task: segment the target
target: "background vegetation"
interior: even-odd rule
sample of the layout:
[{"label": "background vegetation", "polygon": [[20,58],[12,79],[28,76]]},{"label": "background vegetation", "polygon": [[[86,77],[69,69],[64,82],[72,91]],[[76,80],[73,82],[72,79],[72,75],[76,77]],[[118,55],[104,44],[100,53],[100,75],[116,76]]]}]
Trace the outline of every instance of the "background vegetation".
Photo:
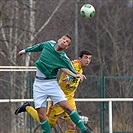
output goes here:
[{"label": "background vegetation", "polygon": [[[86,49],[90,50],[93,54],[92,62],[88,68],[83,70],[86,75],[96,75],[99,80],[99,71],[102,70],[105,76],[132,76],[132,62],[133,52],[132,54],[133,45],[132,47],[133,41],[132,37],[133,35],[132,19],[133,13],[133,0],[44,0],[1,0],[0,3],[0,66],[33,66],[34,61],[37,59],[40,53],[29,53],[21,59],[17,57],[17,53],[21,50],[25,48],[33,45],[37,43],[52,39],[56,40],[64,34],[66,33],[71,35],[73,40],[71,45],[66,52],[70,59],[74,59],[78,57],[78,54],[81,49]],[[1,84],[0,95],[0,99],[7,98],[28,98],[32,95],[30,90],[27,91],[27,88],[31,86],[27,73],[15,73],[15,77],[13,73],[9,72],[9,74],[13,76],[8,77],[7,74],[1,72],[0,78]],[[107,86],[107,93],[106,97],[133,97],[132,79],[127,80],[108,80],[106,84]],[[119,130],[122,131],[127,130],[131,131],[132,123],[132,113],[132,108],[126,108],[133,105],[122,104],[114,106],[116,115],[114,115],[114,119],[119,121],[115,122],[114,128],[117,132]],[[14,110],[18,105],[14,104],[12,105],[4,104],[0,104],[1,112],[1,120],[6,122],[1,124],[0,129],[4,132],[8,130],[3,126],[9,124],[9,129],[14,131],[16,128],[16,119],[10,117],[14,114]],[[88,89],[90,87],[89,82],[85,82],[78,88],[82,88],[76,93],[76,97],[100,97],[99,90],[98,82],[96,79],[97,87],[91,87],[91,96]],[[82,18],[79,12],[81,7],[84,3],[90,3],[95,7],[96,11],[94,18],[88,19]],[[92,123],[94,122],[93,128],[97,131],[99,127],[94,126],[99,124],[99,120],[95,115],[100,112],[98,107],[96,110],[96,105],[92,104],[90,109],[89,115],[92,116]],[[5,117],[9,112],[11,113],[8,119],[6,121]],[[24,125],[22,123],[28,122],[26,120],[22,122],[18,121],[23,125],[18,125],[21,127]],[[85,109],[84,112],[88,113]],[[123,109],[125,113],[123,115]],[[25,77],[20,77],[23,75]]]}]

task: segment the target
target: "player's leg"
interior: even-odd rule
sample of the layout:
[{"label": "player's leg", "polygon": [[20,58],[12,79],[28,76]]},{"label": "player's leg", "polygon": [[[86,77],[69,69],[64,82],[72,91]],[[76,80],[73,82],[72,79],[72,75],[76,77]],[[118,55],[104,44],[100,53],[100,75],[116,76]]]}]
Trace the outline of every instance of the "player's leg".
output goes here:
[{"label": "player's leg", "polygon": [[46,116],[46,108],[45,107],[41,107],[36,109],[37,110],[40,121],[40,125],[42,129],[42,133],[51,133],[51,128]]},{"label": "player's leg", "polygon": [[[70,119],[69,115],[65,112],[64,111],[63,115],[66,121],[67,128],[65,133],[74,133],[74,132],[76,128],[76,127],[75,123]],[[76,104],[74,100],[74,98],[68,98],[68,102],[73,109],[76,110],[78,110],[76,108]],[[93,132],[90,127],[87,126],[88,130],[90,130],[90,133],[94,133]],[[78,114],[79,114],[79,113],[78,112]],[[86,125],[85,124],[85,126],[86,126]]]},{"label": "player's leg", "polygon": [[56,122],[58,119],[58,117],[64,110],[58,105],[53,106],[53,102],[51,100],[50,103],[48,107],[47,114],[48,120],[51,126],[51,127],[56,124]]},{"label": "player's leg", "polygon": [[26,112],[32,116],[33,118],[39,122],[40,122],[40,119],[39,119],[37,111],[31,106],[29,102],[25,102],[22,106],[18,107],[15,112],[16,115],[22,112]]},{"label": "player's leg", "polygon": [[28,106],[27,105],[26,110],[28,113],[29,114],[34,118],[32,119],[34,119],[39,122],[40,122],[40,120],[37,112],[32,106]]},{"label": "player's leg", "polygon": [[25,102],[24,104],[19,107],[15,110],[15,115],[16,115],[22,112],[26,112],[26,108],[27,106],[31,106],[32,105],[28,102]]},{"label": "player's leg", "polygon": [[47,113],[49,123],[52,125],[56,124],[56,122],[58,118],[59,115],[63,115],[66,121],[66,126],[65,131],[66,129],[65,133],[74,133],[75,130],[74,130],[76,126],[72,121],[69,116],[59,105],[54,105],[53,107],[53,102],[50,101]]},{"label": "player's leg", "polygon": [[67,100],[63,100],[65,101],[62,101],[58,103],[69,115],[71,119],[80,129],[83,133],[89,133],[89,131],[87,131],[87,129],[85,125],[84,124],[76,111],[72,109],[70,105],[69,105]]},{"label": "player's leg", "polygon": [[72,109],[73,108],[69,105],[68,101],[62,101],[58,104],[69,114],[69,116],[71,119],[76,125],[77,126],[79,127],[82,132],[83,133],[95,133],[91,131],[93,130],[91,130],[86,128],[86,127],[81,119],[76,111]]},{"label": "player's leg", "polygon": [[47,93],[47,89],[46,91],[47,87],[47,81],[43,80],[41,80],[35,79],[33,86],[33,93],[35,108],[37,111],[40,121],[40,125],[42,129],[42,133],[51,133],[51,128],[46,116],[46,110],[47,96],[48,98]]},{"label": "player's leg", "polygon": [[[68,113],[71,119],[80,129],[83,133],[90,133],[87,129],[86,127],[79,116],[77,112],[72,109],[72,108],[68,103],[67,99],[66,99],[64,94],[59,85],[57,84],[59,83],[52,83],[54,84],[53,89],[50,96],[51,96],[52,102],[53,100],[54,105],[57,104],[59,104],[64,110],[64,111]],[[56,85],[56,90],[55,88]]]},{"label": "player's leg", "polygon": [[76,126],[74,122],[70,119],[66,120],[66,123],[67,127],[65,133],[74,133],[75,131]]},{"label": "player's leg", "polygon": [[[65,133],[74,133],[76,128],[76,124],[70,119],[69,115],[65,112],[64,111],[63,115],[66,121],[66,129]],[[76,110],[78,110],[76,108],[76,104],[74,100],[74,98],[68,98],[68,102],[73,109]]]},{"label": "player's leg", "polygon": [[38,112],[42,115],[39,117],[42,117],[43,121],[42,119],[41,123],[38,115],[38,113],[31,105],[30,107],[30,103],[27,102],[25,103],[16,110],[15,113],[17,115],[19,113],[27,111],[33,118],[39,122],[40,122],[40,124],[43,130],[43,133],[50,133],[50,126],[48,121],[45,116],[44,118],[42,114],[44,114],[42,113],[46,114],[46,109],[44,108],[39,109],[40,112]]}]

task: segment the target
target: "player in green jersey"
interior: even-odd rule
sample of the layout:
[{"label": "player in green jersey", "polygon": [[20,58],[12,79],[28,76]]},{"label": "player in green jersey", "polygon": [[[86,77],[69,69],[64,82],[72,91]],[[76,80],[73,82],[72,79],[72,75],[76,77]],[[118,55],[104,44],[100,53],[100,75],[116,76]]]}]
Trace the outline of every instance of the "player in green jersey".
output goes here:
[{"label": "player in green jersey", "polygon": [[41,55],[35,63],[35,65],[37,68],[36,77],[33,86],[33,96],[35,105],[35,109],[37,110],[40,121],[40,124],[42,128],[42,132],[45,133],[51,133],[50,126],[46,116],[46,105],[47,99],[49,96],[52,100],[54,105],[57,104],[61,106],[68,114],[74,123],[80,128],[83,133],[89,133],[90,131],[86,128],[76,111],[74,111],[70,105],[68,103],[67,99],[64,94],[59,85],[56,77],[59,69],[68,75],[70,75],[68,79],[75,78],[80,78],[82,82],[86,77],[82,74],[77,74],[65,52],[63,50],[68,48],[71,42],[71,37],[68,35],[63,35],[57,42],[52,40],[40,43],[33,46],[20,51],[17,56],[22,56],[22,55],[27,53],[28,52],[37,52],[42,51]]}]

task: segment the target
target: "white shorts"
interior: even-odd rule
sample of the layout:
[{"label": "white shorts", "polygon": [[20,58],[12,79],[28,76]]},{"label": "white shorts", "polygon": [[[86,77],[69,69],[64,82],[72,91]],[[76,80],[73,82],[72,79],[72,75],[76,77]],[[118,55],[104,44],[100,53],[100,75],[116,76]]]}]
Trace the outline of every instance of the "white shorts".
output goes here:
[{"label": "white shorts", "polygon": [[57,79],[47,79],[45,80],[35,79],[33,86],[33,95],[35,107],[36,109],[42,107],[46,107],[47,105],[47,98],[50,97],[54,104],[54,105],[61,101],[66,100],[68,99],[66,98],[64,93],[61,89],[57,81]]}]

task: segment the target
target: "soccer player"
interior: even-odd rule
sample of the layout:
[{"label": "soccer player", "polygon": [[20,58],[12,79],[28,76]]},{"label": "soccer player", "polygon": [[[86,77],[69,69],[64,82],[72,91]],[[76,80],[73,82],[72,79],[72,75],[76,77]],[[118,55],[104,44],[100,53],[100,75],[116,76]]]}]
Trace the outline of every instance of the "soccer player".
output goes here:
[{"label": "soccer player", "polygon": [[50,125],[47,119],[46,112],[46,107],[47,97],[50,97],[53,102],[54,105],[58,104],[61,108],[62,107],[65,112],[67,112],[72,121],[79,127],[82,132],[83,133],[89,133],[91,132],[87,129],[77,113],[69,104],[67,99],[60,87],[58,83],[56,78],[58,70],[60,69],[60,70],[68,75],[68,79],[71,79],[80,78],[82,82],[86,77],[82,74],[77,74],[71,63],[69,58],[68,58],[63,50],[68,48],[71,42],[71,37],[68,35],[63,35],[57,42],[52,40],[40,43],[33,46],[20,51],[17,56],[22,56],[22,55],[27,53],[28,52],[37,52],[42,51],[41,55],[35,63],[35,65],[37,68],[36,76],[33,87],[33,95],[35,108],[37,111],[39,117],[40,123],[41,128],[43,133],[51,133],[51,130]]}]

